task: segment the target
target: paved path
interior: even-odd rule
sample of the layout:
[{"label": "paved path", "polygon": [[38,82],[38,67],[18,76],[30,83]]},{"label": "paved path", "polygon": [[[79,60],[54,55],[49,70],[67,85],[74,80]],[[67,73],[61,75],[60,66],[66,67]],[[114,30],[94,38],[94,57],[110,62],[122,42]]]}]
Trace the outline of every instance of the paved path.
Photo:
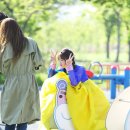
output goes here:
[{"label": "paved path", "polygon": [[[31,125],[28,125],[28,126],[27,130],[38,130],[38,128],[39,124],[38,126],[39,122],[35,123]],[[4,125],[2,125],[4,124],[0,125],[0,130],[4,130]]]}]

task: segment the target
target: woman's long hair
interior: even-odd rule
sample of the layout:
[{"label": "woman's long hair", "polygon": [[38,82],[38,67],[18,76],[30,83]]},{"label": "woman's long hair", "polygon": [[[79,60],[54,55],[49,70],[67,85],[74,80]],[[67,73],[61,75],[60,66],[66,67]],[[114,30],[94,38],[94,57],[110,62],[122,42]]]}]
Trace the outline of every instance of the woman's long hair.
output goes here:
[{"label": "woman's long hair", "polygon": [[4,51],[4,47],[7,46],[5,45],[10,43],[12,47],[13,51],[13,60],[14,62],[18,60],[17,59],[21,56],[21,54],[23,51],[25,47],[27,42],[27,37],[26,39],[22,31],[17,23],[14,19],[10,18],[7,18],[3,20],[2,21],[0,25],[0,51],[1,53],[3,49]]}]

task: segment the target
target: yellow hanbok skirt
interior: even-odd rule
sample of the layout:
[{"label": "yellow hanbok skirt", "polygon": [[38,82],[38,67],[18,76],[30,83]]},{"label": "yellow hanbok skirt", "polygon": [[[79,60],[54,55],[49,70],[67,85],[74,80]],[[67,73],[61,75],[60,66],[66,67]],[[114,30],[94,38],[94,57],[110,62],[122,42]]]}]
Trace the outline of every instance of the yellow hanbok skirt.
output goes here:
[{"label": "yellow hanbok skirt", "polygon": [[56,83],[59,79],[63,79],[68,83],[67,90],[67,95],[66,93],[68,107],[69,109],[70,115],[72,118],[72,120],[75,130],[106,130],[105,123],[107,113],[109,109],[110,105],[102,90],[91,80],[90,79],[83,83],[81,81],[76,87],[72,87],[70,83],[69,77],[63,72],[59,72],[54,76],[45,80],[45,81],[42,87],[40,101],[41,99],[41,115],[40,130],[52,130],[51,126],[50,125],[50,118],[52,117],[56,103],[56,91],[57,93]]}]

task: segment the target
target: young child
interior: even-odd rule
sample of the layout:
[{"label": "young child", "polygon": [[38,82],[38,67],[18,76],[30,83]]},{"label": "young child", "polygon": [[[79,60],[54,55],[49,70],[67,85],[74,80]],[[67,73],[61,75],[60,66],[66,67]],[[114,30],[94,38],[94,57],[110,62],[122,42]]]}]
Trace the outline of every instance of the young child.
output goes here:
[{"label": "young child", "polygon": [[1,118],[2,122],[6,124],[5,126],[5,130],[15,130],[15,126],[18,130],[27,130],[27,124],[35,121],[40,120],[40,111],[39,92],[38,87],[35,79],[34,72],[35,70],[39,69],[39,67],[44,64],[43,63],[42,57],[36,42],[33,39],[25,37],[22,31],[17,23],[14,19],[10,18],[6,18],[1,22],[0,27],[0,72],[2,72],[5,76],[5,81],[1,94]]},{"label": "young child", "polygon": [[[65,48],[59,53],[58,57],[61,69],[57,70],[56,69],[56,57],[57,53],[51,52],[51,62],[48,77],[49,77],[46,81],[45,79],[41,92],[41,122],[45,128],[41,130],[50,130],[52,127],[50,122],[54,114],[54,118],[53,122],[57,125],[58,129],[71,130],[106,130],[105,125],[105,120],[109,107],[109,103],[103,92],[98,87],[93,81],[89,79],[87,74],[86,73],[86,69],[82,66],[80,66],[75,63],[75,59],[74,54],[70,49]],[[67,128],[65,127],[68,126]]]},{"label": "young child", "polygon": [[60,68],[62,69],[56,70],[56,58],[57,52],[55,53],[51,51],[51,62],[49,70],[48,77],[51,77],[57,73],[57,72],[62,71],[63,71],[68,74],[70,79],[71,83],[72,86],[76,86],[79,82],[84,82],[93,76],[93,73],[91,71],[87,71],[83,66],[76,65],[75,63],[75,59],[74,54],[70,49],[64,48],[60,53],[58,56],[58,59],[60,63]]}]

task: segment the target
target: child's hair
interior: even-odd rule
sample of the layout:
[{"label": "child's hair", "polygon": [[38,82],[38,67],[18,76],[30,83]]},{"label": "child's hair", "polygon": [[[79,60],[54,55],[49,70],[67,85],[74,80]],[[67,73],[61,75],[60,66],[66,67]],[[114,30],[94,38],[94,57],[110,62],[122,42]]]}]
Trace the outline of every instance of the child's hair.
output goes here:
[{"label": "child's hair", "polygon": [[0,21],[1,21],[6,18],[8,18],[8,16],[2,12],[0,12]]},{"label": "child's hair", "polygon": [[25,47],[27,42],[27,38],[25,38],[23,33],[19,26],[15,20],[11,18],[7,18],[3,20],[2,21],[0,27],[0,53],[3,50],[6,44],[10,43],[12,47],[13,51],[13,60],[16,61],[17,61],[18,57],[19,58]]},{"label": "child's hair", "polygon": [[[70,55],[73,56],[75,55],[74,54],[70,49],[65,48],[63,49],[62,50],[59,55],[61,59],[66,60],[68,59]],[[72,62],[73,67],[75,67],[75,61],[74,57],[73,57]]]}]

